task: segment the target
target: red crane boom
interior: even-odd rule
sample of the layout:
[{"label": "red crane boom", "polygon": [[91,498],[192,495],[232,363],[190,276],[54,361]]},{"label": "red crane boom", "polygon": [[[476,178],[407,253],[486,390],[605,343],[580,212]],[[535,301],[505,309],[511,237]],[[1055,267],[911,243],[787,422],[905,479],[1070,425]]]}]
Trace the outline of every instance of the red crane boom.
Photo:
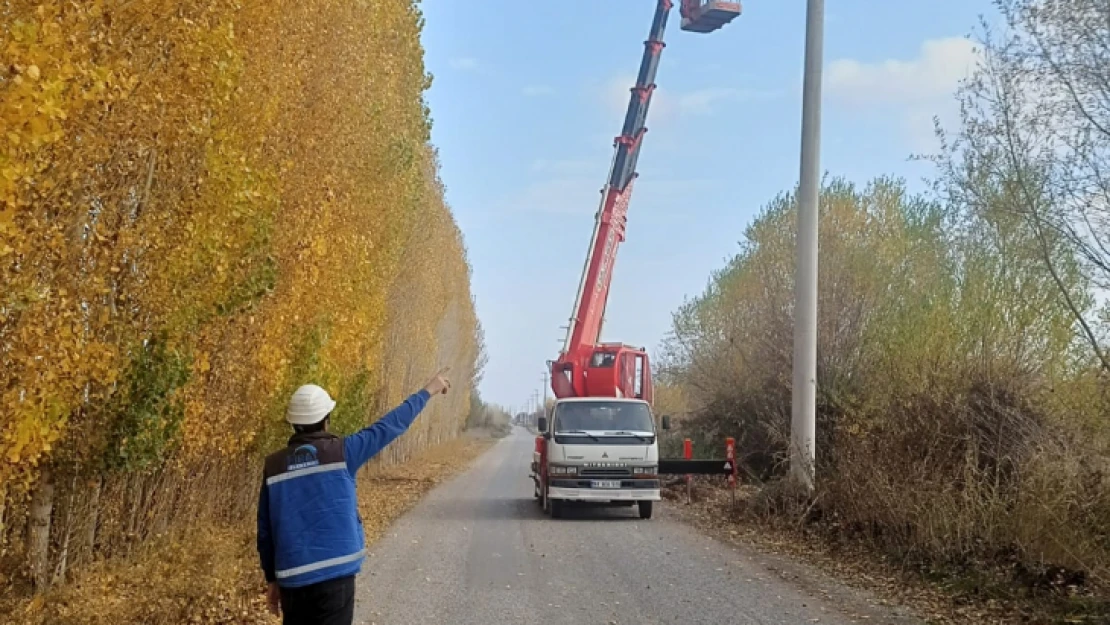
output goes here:
[{"label": "red crane boom", "polygon": [[[663,37],[669,13],[673,5],[672,0],[658,0],[651,28],[645,46],[636,83],[633,87],[621,134],[614,141],[614,153],[607,182],[601,191],[601,200],[577,295],[563,348],[557,360],[551,362],[551,386],[556,397],[633,397],[651,401],[653,392],[647,350],[619,343],[600,343],[600,337],[617,249],[624,240],[627,213],[643,138],[647,130],[645,124],[664,44]],[[707,33],[719,29],[741,13],[740,3],[697,0],[682,0],[682,29],[690,32]]]}]

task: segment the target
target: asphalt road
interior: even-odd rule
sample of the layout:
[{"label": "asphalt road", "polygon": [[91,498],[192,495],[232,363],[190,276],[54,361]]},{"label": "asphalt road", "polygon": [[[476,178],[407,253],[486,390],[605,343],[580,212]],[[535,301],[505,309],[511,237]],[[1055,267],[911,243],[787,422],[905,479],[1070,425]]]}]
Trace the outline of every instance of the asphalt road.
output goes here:
[{"label": "asphalt road", "polygon": [[465,473],[439,486],[373,545],[359,580],[355,623],[383,625],[477,625],[682,624],[693,625],[822,623],[827,624],[912,622],[876,606],[877,602],[857,591],[813,582],[790,582],[770,569],[762,554],[722,544],[669,517],[667,500],[656,504],[655,519],[641,522],[632,508],[571,508],[564,520],[545,516],[533,498],[528,476],[533,440],[525,430],[518,429],[499,442]]}]

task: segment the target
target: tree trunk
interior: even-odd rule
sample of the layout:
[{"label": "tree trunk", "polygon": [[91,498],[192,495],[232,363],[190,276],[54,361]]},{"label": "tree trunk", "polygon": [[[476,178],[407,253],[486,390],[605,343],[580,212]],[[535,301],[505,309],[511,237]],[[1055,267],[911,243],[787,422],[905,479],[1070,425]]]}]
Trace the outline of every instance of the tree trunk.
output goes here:
[{"label": "tree trunk", "polygon": [[65,498],[64,512],[61,516],[61,527],[62,537],[56,564],[53,575],[52,584],[63,583],[66,575],[69,562],[70,550],[75,514],[75,497],[77,481],[77,477],[74,473]]},{"label": "tree trunk", "polygon": [[103,476],[97,475],[94,479],[89,497],[89,518],[86,530],[86,546],[90,560],[95,559],[97,537],[99,520],[99,511],[100,498],[103,485]]},{"label": "tree trunk", "polygon": [[138,516],[141,508],[142,492],[142,482],[141,477],[134,473],[128,474],[128,492],[125,496],[129,507],[129,513],[125,531],[126,550],[129,554],[137,541]]},{"label": "tree trunk", "polygon": [[49,585],[50,580],[49,561],[50,528],[53,509],[55,485],[51,468],[47,465],[42,468],[37,486],[32,497],[30,513],[28,520],[27,553],[32,582],[36,593],[44,591]]},{"label": "tree trunk", "polygon": [[180,490],[175,483],[175,473],[163,466],[159,471],[158,476],[150,497],[149,507],[153,514],[150,533],[154,535],[161,535],[167,530],[169,522],[169,515],[168,511],[174,508],[172,497]]},{"label": "tree trunk", "polygon": [[7,484],[0,484],[0,556],[4,555],[7,551],[7,527],[6,522],[7,500]]}]

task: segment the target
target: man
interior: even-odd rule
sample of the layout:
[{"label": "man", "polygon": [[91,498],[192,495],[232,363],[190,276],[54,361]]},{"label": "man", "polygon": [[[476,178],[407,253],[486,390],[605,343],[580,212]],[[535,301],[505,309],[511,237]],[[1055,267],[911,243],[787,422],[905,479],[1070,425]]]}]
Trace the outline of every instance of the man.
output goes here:
[{"label": "man", "polygon": [[430,398],[451,388],[444,368],[419,391],[371,425],[344,439],[328,432],[329,417],[336,404],[324,389],[312,384],[299,387],[290,400],[285,418],[295,429],[286,448],[267,456],[259,498],[257,547],[266,581],[269,607],[276,614],[283,613],[283,624],[349,625],[353,622],[355,581],[364,556],[364,535],[355,492],[355,477],[359,468],[409,428]]}]

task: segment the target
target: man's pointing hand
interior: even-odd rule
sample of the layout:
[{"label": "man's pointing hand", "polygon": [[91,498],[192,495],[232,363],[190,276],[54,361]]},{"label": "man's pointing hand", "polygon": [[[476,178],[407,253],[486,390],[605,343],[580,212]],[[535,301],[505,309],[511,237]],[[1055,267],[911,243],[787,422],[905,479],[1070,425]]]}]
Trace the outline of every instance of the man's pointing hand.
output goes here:
[{"label": "man's pointing hand", "polygon": [[425,386],[424,389],[432,396],[442,393],[446,394],[451,385],[449,380],[445,375],[450,371],[450,367],[444,367],[433,376]]}]

